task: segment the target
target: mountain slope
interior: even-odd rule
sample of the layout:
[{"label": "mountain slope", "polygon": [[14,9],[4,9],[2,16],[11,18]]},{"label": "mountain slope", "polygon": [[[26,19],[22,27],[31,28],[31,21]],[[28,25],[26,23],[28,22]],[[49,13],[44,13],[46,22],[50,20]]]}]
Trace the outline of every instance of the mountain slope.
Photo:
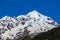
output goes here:
[{"label": "mountain slope", "polygon": [[35,39],[33,40],[60,40],[60,26],[57,28],[55,28],[50,30],[46,32],[44,32],[40,34],[39,34],[33,38]]},{"label": "mountain slope", "polygon": [[35,35],[39,33],[45,32],[54,28],[57,28],[58,26],[57,22],[56,22],[50,17],[43,15],[35,10],[31,12],[30,12],[26,15],[21,15],[17,17],[14,17],[6,16],[1,19],[0,20],[0,32],[1,36],[0,37],[5,40],[7,37],[11,39],[15,39],[13,38],[15,37],[19,34],[23,35],[24,30],[25,26],[28,30],[30,35],[32,34]]}]

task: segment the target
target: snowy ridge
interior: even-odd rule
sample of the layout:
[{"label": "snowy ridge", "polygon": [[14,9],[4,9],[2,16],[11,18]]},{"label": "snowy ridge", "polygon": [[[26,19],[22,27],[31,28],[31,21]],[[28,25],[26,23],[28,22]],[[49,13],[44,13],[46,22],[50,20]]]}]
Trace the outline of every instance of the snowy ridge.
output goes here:
[{"label": "snowy ridge", "polygon": [[6,16],[1,19],[0,20],[0,35],[1,33],[0,37],[5,40],[6,40],[7,37],[11,39],[15,39],[13,38],[16,37],[20,32],[22,36],[23,35],[24,29],[26,26],[29,32],[30,30],[29,34],[31,35],[32,33],[33,35],[38,33],[45,32],[52,29],[57,27],[58,26],[57,22],[56,22],[50,17],[43,15],[35,10],[31,12],[30,12],[26,15],[21,15],[17,17],[12,17]]}]

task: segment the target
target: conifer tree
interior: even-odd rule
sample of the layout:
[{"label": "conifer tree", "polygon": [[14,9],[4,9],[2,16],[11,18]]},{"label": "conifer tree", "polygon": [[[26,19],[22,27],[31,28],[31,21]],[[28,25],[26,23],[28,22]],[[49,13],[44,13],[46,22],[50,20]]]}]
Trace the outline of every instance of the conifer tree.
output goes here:
[{"label": "conifer tree", "polygon": [[25,26],[24,31],[24,36],[23,40],[33,40],[29,34],[29,32]]},{"label": "conifer tree", "polygon": [[5,40],[12,40],[7,37],[7,39]]}]

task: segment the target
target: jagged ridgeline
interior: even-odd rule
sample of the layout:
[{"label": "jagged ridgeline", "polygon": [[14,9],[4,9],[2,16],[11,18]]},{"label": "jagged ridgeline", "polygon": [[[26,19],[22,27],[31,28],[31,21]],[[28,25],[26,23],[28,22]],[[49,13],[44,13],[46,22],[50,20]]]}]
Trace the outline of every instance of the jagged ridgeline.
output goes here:
[{"label": "jagged ridgeline", "polygon": [[[35,10],[34,11],[27,13],[29,14],[23,15],[22,15],[15,17],[6,16],[0,19],[0,40],[7,40],[5,39],[10,40],[19,40],[17,39],[24,40],[26,38],[26,40],[28,39],[29,40],[36,40],[32,37],[36,37],[36,34],[38,37],[38,33],[39,34],[43,35],[40,33],[44,33],[47,32],[52,29],[57,28],[58,28],[58,23],[50,17],[44,15]],[[27,35],[28,36],[26,36],[26,35]],[[28,37],[28,38],[27,39],[27,37]],[[42,38],[43,38],[43,37],[42,36]],[[38,38],[37,37],[37,39],[38,39]],[[47,38],[47,40],[48,40],[48,39]]]}]

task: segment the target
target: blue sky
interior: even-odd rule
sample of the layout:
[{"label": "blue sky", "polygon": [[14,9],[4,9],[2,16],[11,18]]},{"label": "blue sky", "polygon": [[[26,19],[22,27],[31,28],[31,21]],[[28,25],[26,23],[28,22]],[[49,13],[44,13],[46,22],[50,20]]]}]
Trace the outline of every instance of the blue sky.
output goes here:
[{"label": "blue sky", "polygon": [[0,18],[1,18],[6,15],[14,17],[13,16],[23,15],[21,14],[26,14],[31,11],[36,10],[43,14],[51,17],[56,21],[59,23],[60,23],[60,4],[59,6],[60,2],[59,0],[0,0]]}]

